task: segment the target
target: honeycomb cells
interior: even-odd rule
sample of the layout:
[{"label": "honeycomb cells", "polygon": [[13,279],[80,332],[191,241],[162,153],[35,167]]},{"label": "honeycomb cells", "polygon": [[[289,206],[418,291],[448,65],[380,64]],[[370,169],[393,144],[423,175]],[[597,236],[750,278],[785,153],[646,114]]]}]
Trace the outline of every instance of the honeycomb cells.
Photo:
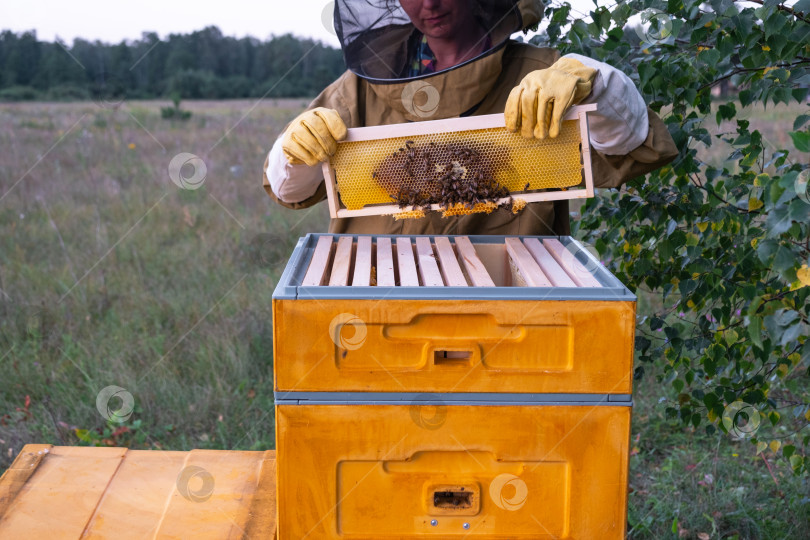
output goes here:
[{"label": "honeycomb cells", "polygon": [[[491,180],[504,187],[511,194],[543,189],[575,187],[583,182],[579,124],[576,120],[564,121],[559,137],[544,140],[528,139],[500,128],[460,131],[341,143],[331,161],[341,202],[348,210],[355,210],[371,205],[391,205],[403,200],[402,192],[421,193],[423,198],[430,196],[431,201],[453,209],[460,214],[471,213],[471,209],[458,207],[458,197],[440,193],[443,187],[469,193],[470,184]],[[461,181],[452,184],[440,180],[450,172]],[[424,205],[427,200],[417,201],[417,206]]]}]

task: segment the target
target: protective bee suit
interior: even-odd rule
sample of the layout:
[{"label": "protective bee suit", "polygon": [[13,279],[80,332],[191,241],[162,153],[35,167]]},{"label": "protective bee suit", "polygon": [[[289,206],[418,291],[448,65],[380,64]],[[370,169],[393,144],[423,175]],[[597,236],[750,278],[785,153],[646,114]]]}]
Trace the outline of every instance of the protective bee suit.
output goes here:
[{"label": "protective bee suit", "polygon": [[[388,0],[338,0],[335,5],[335,26],[349,69],[310,104],[310,109],[321,107],[335,110],[348,128],[477,115],[504,113],[511,92],[531,75],[555,66],[561,55],[556,51],[510,40],[512,33],[537,25],[544,9],[540,0],[479,0],[469,9],[482,30],[473,57],[449,68],[430,71],[430,54],[424,55],[425,40],[401,6],[407,3]],[[664,123],[648,108],[630,79],[622,72],[606,64],[573,53],[565,58],[594,72],[588,94],[580,103],[597,103],[598,111],[589,115],[593,175],[595,187],[613,188],[671,162],[678,152]],[[530,203],[516,215],[502,208],[490,214],[483,213],[443,218],[435,211],[420,219],[396,220],[390,216],[373,216],[331,220],[330,233],[551,235],[570,233],[568,201]],[[327,198],[320,165],[292,164],[282,145],[282,136],[274,145],[265,162],[263,185],[270,197],[287,208],[307,208]]]}]

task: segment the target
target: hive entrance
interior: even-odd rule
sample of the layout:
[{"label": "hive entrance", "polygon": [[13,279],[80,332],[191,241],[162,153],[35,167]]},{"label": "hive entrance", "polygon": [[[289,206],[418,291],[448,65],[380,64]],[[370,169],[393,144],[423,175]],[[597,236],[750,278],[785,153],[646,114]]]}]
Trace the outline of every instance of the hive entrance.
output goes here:
[{"label": "hive entrance", "polygon": [[467,509],[472,507],[473,501],[473,493],[469,491],[464,491],[464,488],[459,488],[459,490],[453,491],[435,491],[433,498],[433,506],[437,508],[454,509]]}]

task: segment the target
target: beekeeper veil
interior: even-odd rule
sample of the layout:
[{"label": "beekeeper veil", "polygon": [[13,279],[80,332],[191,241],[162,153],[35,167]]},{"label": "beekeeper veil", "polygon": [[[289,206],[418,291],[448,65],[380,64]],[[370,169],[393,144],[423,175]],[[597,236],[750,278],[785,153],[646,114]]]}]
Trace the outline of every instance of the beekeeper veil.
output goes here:
[{"label": "beekeeper veil", "polygon": [[374,83],[395,83],[427,77],[452,70],[502,49],[512,34],[528,26],[536,24],[542,11],[542,3],[538,0],[443,0],[434,10],[441,17],[443,13],[449,13],[447,17],[457,19],[447,24],[456,24],[463,19],[464,36],[476,35],[475,50],[471,51],[473,56],[456,66],[438,71],[432,70],[421,72],[414,70],[415,62],[420,61],[419,54],[424,51],[422,27],[426,34],[431,35],[424,20],[419,19],[412,21],[403,5],[413,14],[415,10],[419,12],[422,2],[415,0],[336,0],[334,18],[335,29],[342,46],[347,67],[356,74]]}]

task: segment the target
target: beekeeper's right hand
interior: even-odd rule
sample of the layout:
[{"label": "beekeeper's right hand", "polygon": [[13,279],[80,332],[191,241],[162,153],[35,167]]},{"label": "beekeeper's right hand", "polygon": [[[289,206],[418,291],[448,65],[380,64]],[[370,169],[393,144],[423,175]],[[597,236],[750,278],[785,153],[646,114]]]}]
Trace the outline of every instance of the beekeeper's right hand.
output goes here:
[{"label": "beekeeper's right hand", "polygon": [[548,68],[530,72],[523,79],[520,84],[513,89],[509,95],[505,109],[505,123],[508,130],[514,132],[519,131],[524,138],[533,138],[541,139],[557,137],[561,129],[562,118],[570,107],[580,102],[591,93],[593,81],[598,71],[574,58],[562,57]]},{"label": "beekeeper's right hand", "polygon": [[337,150],[337,142],[344,139],[347,134],[347,127],[336,110],[319,107],[314,109],[306,111],[293,120],[283,135],[282,144],[283,152],[288,162],[293,165],[305,164],[311,166],[327,161]]}]

